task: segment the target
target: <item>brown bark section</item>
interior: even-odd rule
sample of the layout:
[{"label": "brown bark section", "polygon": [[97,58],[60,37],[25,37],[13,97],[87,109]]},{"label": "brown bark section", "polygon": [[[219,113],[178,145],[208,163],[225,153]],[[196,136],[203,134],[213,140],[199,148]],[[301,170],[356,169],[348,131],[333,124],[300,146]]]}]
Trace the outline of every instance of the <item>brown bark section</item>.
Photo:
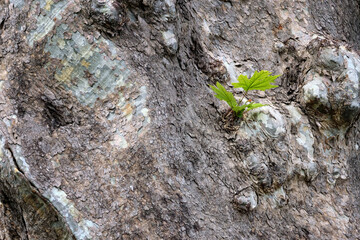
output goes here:
[{"label": "brown bark section", "polygon": [[[356,145],[360,146],[358,112],[351,112],[349,120],[328,120],[327,116],[338,113],[336,106],[315,110],[304,101],[303,87],[310,71],[320,72],[325,77],[336,76],[338,70],[325,71],[318,63],[322,51],[328,47],[336,50],[346,43],[349,51],[359,47],[360,16],[358,1],[191,1],[96,1],[73,1],[61,11],[61,15],[48,19],[55,24],[44,37],[35,41],[31,48],[29,38],[40,20],[64,1],[46,4],[40,0],[22,6],[14,2],[0,1],[0,76],[4,86],[1,98],[1,134],[4,144],[0,170],[0,239],[300,239],[358,239],[360,183],[358,151]],[[251,98],[267,103],[271,102],[275,125],[284,121],[285,133],[257,133],[247,138],[243,135],[248,124],[256,130],[252,119],[230,122],[223,118],[228,109],[213,96],[208,85],[218,81],[228,86],[237,74],[262,69],[284,74],[278,82],[280,88],[265,94],[251,94]],[[293,123],[289,106],[296,106],[302,122],[313,136],[313,156],[297,143],[301,129]],[[105,72],[108,79],[123,61],[131,72],[124,81],[110,92],[111,84],[94,87]],[[343,139],[338,136],[327,138],[318,123],[327,122],[334,129],[346,126],[346,132]],[[92,103],[81,88],[81,78],[87,78],[89,89],[100,95]],[[337,163],[347,177],[331,182],[336,171],[330,160]],[[148,93],[144,98],[152,122],[145,124],[147,115],[142,113],[143,85]],[[97,59],[99,74],[92,72],[93,63],[86,57],[90,51]],[[84,67],[89,68],[75,77],[65,77]],[[302,169],[302,164],[314,163],[316,168]],[[81,53],[83,46],[89,46],[87,53]],[[113,57],[113,48],[122,53]],[[330,157],[323,153],[332,148]],[[326,38],[312,38],[315,33]],[[100,11],[105,4],[107,12]]]}]

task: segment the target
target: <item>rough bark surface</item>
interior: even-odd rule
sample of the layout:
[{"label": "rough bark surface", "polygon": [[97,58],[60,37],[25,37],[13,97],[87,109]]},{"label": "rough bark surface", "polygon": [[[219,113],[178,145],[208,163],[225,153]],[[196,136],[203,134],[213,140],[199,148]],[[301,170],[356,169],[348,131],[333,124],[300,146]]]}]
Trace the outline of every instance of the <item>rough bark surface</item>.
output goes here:
[{"label": "rough bark surface", "polygon": [[[360,89],[359,85],[360,71],[360,10],[359,1],[351,0],[298,1],[231,0],[192,0],[0,0],[0,146],[0,239],[358,239],[360,219]],[[263,68],[282,75],[277,81],[279,88],[264,93],[256,92],[248,97],[270,105],[248,112],[242,120],[226,118],[227,106],[214,97],[209,86],[217,81],[230,87],[240,73],[250,74]]]}]

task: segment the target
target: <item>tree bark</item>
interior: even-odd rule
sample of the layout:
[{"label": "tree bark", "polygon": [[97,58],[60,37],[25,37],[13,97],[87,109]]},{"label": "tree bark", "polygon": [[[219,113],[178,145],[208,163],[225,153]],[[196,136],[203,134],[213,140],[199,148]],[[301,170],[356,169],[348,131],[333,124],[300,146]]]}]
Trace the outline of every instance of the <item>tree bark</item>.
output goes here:
[{"label": "tree bark", "polygon": [[[359,239],[360,207],[360,89],[359,85],[360,71],[360,6],[357,0],[292,1],[200,0],[0,0],[0,157],[0,239]],[[248,97],[269,106],[247,112],[241,120],[225,117],[229,109],[224,103],[215,98],[209,86],[219,82],[229,88],[241,73],[251,75],[254,71],[263,69],[282,75],[276,82],[280,87],[269,91],[251,93]]]}]

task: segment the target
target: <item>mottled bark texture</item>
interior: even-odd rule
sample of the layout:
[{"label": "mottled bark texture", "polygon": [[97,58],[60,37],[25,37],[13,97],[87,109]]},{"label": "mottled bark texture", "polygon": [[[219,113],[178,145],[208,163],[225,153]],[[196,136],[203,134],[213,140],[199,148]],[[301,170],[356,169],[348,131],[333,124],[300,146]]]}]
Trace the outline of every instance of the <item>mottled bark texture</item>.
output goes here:
[{"label": "mottled bark texture", "polygon": [[[356,51],[360,46],[360,23],[359,2],[354,0],[293,1],[237,0],[228,1],[210,0],[0,0],[0,146],[0,239],[305,239],[359,239],[360,179],[360,97],[359,93],[360,57]],[[228,107],[214,97],[208,85],[218,81],[229,87],[240,73],[250,74],[262,68],[282,75],[277,81],[279,88],[270,91],[252,93],[249,98],[269,105],[247,113],[242,120],[225,117]]]}]

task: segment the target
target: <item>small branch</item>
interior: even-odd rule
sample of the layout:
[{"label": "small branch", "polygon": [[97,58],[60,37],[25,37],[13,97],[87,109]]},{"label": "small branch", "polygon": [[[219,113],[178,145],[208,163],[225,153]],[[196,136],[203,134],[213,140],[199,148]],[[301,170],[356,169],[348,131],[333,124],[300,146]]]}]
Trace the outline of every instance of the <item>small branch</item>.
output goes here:
[{"label": "small branch", "polygon": [[226,119],[233,110],[231,108],[226,112],[225,117]]},{"label": "small branch", "polygon": [[245,91],[245,93],[244,93],[242,98],[241,99],[238,104],[241,105],[242,101],[246,96],[248,92],[249,91]]}]

